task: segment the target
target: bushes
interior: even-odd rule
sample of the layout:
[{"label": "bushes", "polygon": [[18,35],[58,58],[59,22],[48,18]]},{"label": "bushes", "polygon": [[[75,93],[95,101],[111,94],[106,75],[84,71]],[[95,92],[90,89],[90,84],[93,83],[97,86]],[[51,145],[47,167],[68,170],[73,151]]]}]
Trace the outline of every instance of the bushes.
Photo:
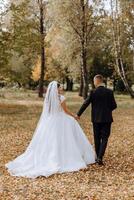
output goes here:
[{"label": "bushes", "polygon": [[[126,92],[126,89],[124,84],[122,80],[121,79],[117,79],[119,80],[116,80],[115,87],[115,91],[120,92]],[[132,82],[130,80],[128,81],[130,88],[132,86]]]}]

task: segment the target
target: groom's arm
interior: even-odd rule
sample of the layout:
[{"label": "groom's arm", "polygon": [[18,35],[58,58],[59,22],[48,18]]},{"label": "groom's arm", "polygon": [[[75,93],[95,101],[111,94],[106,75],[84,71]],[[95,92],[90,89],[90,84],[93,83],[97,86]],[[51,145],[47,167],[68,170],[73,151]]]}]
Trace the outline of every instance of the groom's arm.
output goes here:
[{"label": "groom's arm", "polygon": [[92,95],[93,91],[91,91],[90,94],[84,102],[79,111],[78,110],[77,115],[79,118],[86,109],[92,101]]}]

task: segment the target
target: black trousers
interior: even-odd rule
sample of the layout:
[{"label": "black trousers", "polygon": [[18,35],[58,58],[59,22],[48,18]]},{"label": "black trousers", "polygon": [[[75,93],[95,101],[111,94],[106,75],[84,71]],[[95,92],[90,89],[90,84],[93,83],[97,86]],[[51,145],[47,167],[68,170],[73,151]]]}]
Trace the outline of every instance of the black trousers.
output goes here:
[{"label": "black trousers", "polygon": [[104,156],[108,141],[109,135],[110,137],[111,127],[111,122],[109,123],[93,123],[94,139],[95,145],[95,149],[97,157],[97,158],[102,159],[103,159],[103,155]]}]

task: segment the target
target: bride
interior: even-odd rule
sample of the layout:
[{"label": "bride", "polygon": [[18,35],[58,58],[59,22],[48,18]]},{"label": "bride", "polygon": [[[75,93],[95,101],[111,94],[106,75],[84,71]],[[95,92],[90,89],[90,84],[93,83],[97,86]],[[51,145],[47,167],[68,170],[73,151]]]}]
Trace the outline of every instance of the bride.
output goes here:
[{"label": "bride", "polygon": [[13,176],[19,176],[24,177],[35,178],[39,176],[43,176],[47,177],[53,174],[58,173],[77,171],[83,168],[87,168],[87,165],[90,164],[95,163],[95,154],[92,146],[89,142],[83,131],[78,123],[75,118],[75,115],[68,111],[65,101],[65,97],[61,95],[61,88],[59,83],[53,80],[49,85],[47,91],[46,96],[44,101],[43,110],[32,139],[25,152],[20,155],[12,161],[5,164],[5,166],[8,170],[9,173]]}]

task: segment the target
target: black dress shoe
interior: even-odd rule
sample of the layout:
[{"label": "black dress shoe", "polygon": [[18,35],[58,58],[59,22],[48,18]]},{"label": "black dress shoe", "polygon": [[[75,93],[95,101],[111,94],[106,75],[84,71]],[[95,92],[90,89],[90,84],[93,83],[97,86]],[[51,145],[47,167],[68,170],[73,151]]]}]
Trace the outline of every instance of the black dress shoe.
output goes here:
[{"label": "black dress shoe", "polygon": [[98,159],[96,158],[95,158],[95,162],[96,164]]},{"label": "black dress shoe", "polygon": [[101,159],[97,159],[96,163],[99,165],[102,165],[100,166],[104,165],[103,161]]}]

